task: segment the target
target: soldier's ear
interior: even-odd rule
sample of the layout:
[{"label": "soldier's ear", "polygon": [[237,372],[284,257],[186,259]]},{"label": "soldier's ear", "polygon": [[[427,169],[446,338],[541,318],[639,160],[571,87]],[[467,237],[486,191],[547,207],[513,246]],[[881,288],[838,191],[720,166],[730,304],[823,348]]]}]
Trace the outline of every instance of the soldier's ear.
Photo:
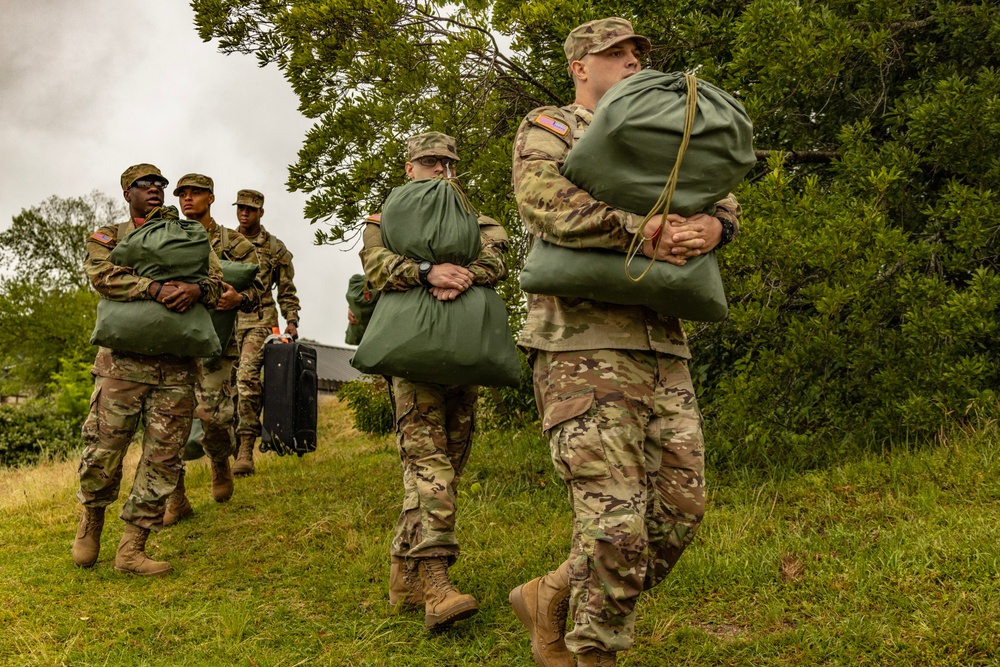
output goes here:
[{"label": "soldier's ear", "polygon": [[215,201],[215,197],[214,193],[212,194],[210,194],[210,198],[209,201],[210,205],[214,203]]},{"label": "soldier's ear", "polygon": [[130,190],[124,190],[123,193],[123,197],[126,202],[131,203],[131,195]]},{"label": "soldier's ear", "polygon": [[262,218],[264,214],[264,208],[262,207],[260,208],[259,209],[259,218]]}]

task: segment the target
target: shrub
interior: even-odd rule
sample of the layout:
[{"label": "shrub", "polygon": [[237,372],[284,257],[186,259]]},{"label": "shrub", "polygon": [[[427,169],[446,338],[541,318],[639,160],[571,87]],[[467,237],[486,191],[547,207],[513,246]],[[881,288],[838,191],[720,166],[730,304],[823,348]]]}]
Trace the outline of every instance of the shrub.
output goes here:
[{"label": "shrub", "polygon": [[384,379],[376,376],[363,376],[362,378],[343,384],[337,393],[340,399],[346,401],[354,416],[355,427],[360,431],[375,435],[384,435],[390,433],[394,430],[394,422],[392,405],[389,397],[388,388]]},{"label": "shrub", "polygon": [[81,446],[80,430],[83,418],[76,418],[59,411],[51,400],[34,400],[20,405],[0,405],[0,465],[9,467],[34,464],[39,461],[67,455]]}]

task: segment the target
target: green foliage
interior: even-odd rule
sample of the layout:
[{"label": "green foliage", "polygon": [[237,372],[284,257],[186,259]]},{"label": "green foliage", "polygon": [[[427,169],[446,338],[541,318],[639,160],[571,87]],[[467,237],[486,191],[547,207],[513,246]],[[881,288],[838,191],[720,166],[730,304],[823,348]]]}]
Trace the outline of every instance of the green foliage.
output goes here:
[{"label": "green foliage", "polygon": [[539,420],[534,394],[533,373],[525,355],[519,351],[521,366],[521,379],[518,387],[481,388],[476,416],[477,426],[480,430],[493,430],[509,428],[519,428],[527,424]]},{"label": "green foliage", "polygon": [[[355,235],[365,212],[378,209],[389,188],[402,181],[403,139],[413,132],[436,128],[458,136],[469,197],[506,226],[515,242],[509,258],[516,269],[524,249],[509,184],[511,141],[522,114],[538,104],[566,103],[573,97],[561,47],[567,31],[584,21],[608,15],[625,16],[656,45],[648,64],[663,71],[690,70],[738,96],[753,120],[761,162],[737,193],[746,211],[739,240],[720,254],[732,306],[732,317],[720,324],[692,326],[693,370],[708,425],[709,450],[719,466],[819,465],[889,441],[928,440],[950,423],[997,413],[1000,352],[996,347],[1000,171],[1000,16],[993,3],[971,0],[700,0],[621,2],[474,0],[448,4],[347,0],[276,3],[265,0],[194,0],[201,37],[218,39],[221,50],[251,53],[282,68],[302,101],[303,113],[316,120],[290,173],[289,186],[310,193],[306,217],[332,225],[316,237],[330,243]],[[524,305],[513,275],[500,289],[518,325]]]},{"label": "green foliage", "polygon": [[31,465],[41,461],[68,455],[80,446],[80,434],[83,418],[62,412],[50,400],[34,400],[21,404],[0,405],[0,467],[10,467]]},{"label": "green foliage", "polygon": [[80,361],[69,358],[60,358],[59,363],[59,369],[54,373],[47,389],[52,396],[57,413],[82,423],[89,411],[91,395],[94,391],[94,379],[91,373],[92,362],[86,361]]},{"label": "green foliage", "polygon": [[384,435],[394,431],[393,408],[384,379],[365,376],[362,378],[346,383],[341,386],[337,393],[338,398],[347,403],[354,416],[354,426],[360,431],[373,435]]}]

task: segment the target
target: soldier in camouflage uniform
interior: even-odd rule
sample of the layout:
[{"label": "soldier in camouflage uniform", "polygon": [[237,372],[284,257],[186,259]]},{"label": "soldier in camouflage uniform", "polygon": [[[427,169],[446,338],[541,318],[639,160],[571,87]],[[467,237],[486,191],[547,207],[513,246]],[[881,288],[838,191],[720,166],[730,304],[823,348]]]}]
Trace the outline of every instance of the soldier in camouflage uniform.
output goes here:
[{"label": "soldier in camouflage uniform", "polygon": [[[118,497],[122,473],[122,463],[141,417],[144,427],[141,456],[130,493],[120,515],[127,525],[115,558],[115,570],[142,575],[158,575],[171,571],[170,563],[153,561],[144,550],[150,530],[160,530],[166,499],[175,488],[182,465],[180,454],[191,425],[195,404],[193,387],[197,373],[197,359],[170,355],[148,356],[100,347],[94,363],[95,389],[82,431],[85,447],[79,468],[80,486],[78,497],[85,509],[72,547],[74,562],[81,567],[91,567],[98,557],[106,507]],[[214,308],[222,293],[221,266],[213,253],[209,253],[210,278],[198,284],[170,281],[162,283],[138,276],[132,269],[111,263],[110,254],[119,240],[143,224],[146,218],[163,204],[163,190],[168,182],[154,165],[140,164],[128,168],[120,177],[124,198],[130,205],[131,221],[99,229],[87,239],[84,266],[92,285],[103,298],[119,301],[154,299],[173,311],[183,312],[199,301]]]},{"label": "soldier in camouflage uniform", "polygon": [[[460,552],[455,533],[457,487],[471,449],[477,388],[472,386],[450,386],[391,378],[398,448],[401,459],[404,496],[391,547],[389,595],[391,605],[424,606],[426,628],[439,628],[476,614],[479,605],[473,596],[461,594],[449,580],[448,569]],[[379,290],[428,289],[439,301],[453,301],[472,285],[492,286],[507,275],[502,253],[508,240],[505,230],[492,218],[479,216],[482,249],[478,259],[467,267],[446,263],[436,265],[395,254],[383,245],[379,214],[368,217],[364,233],[361,257],[367,279]],[[453,166],[458,160],[455,139],[437,131],[409,137],[406,173],[411,180],[454,176]]]},{"label": "soldier in camouflage uniform", "polygon": [[[700,416],[688,369],[690,354],[680,321],[640,306],[625,306],[583,299],[529,295],[527,318],[518,342],[532,354],[536,397],[554,465],[568,487],[575,519],[569,558],[555,570],[515,588],[509,596],[517,616],[530,632],[534,661],[546,667],[615,665],[617,653],[632,646],[636,603],[640,593],[662,582],[692,539],[704,512],[703,445]],[[597,103],[612,85],[641,70],[639,59],[651,46],[625,19],[611,18],[588,22],[570,32],[564,50],[576,91],[576,103],[562,108],[542,107],[529,113],[517,131],[513,153],[513,186],[525,229],[538,238],[570,248],[597,248],[625,253],[642,218],[596,200],[561,176],[560,168],[574,144],[590,125]],[[737,229],[739,204],[731,197],[719,203],[715,216],[655,216],[643,228],[643,252],[649,257],[678,264],[731,240]],[[652,241],[663,223],[665,236],[657,253]],[[566,634],[567,615],[574,622]]]},{"label": "soldier in camouflage uniform", "polygon": [[[234,488],[233,478],[229,458],[235,448],[235,425],[233,369],[240,356],[234,333],[228,341],[221,341],[223,352],[219,358],[203,358],[198,360],[198,378],[195,388],[196,402],[195,418],[202,420],[203,431],[201,444],[211,462],[211,490],[214,501],[225,502],[231,498]],[[179,180],[173,194],[178,197],[181,211],[186,218],[200,222],[208,232],[212,250],[220,260],[257,265],[258,261],[254,246],[236,231],[219,226],[211,215],[211,206],[214,201],[214,182],[210,177],[199,174],[187,174]],[[254,313],[258,309],[263,288],[259,276],[251,286],[241,292],[223,282],[224,290],[216,309],[220,311],[237,310],[246,313]],[[186,495],[184,470],[182,468],[177,486],[167,502],[163,525],[168,526],[195,513]]]},{"label": "soldier in camouflage uniform", "polygon": [[253,455],[254,443],[261,433],[260,419],[262,403],[261,371],[263,364],[263,342],[278,325],[278,312],[271,291],[277,286],[277,304],[286,323],[285,333],[293,339],[297,338],[300,304],[296,293],[292,255],[281,241],[259,224],[264,212],[264,195],[255,190],[243,189],[238,192],[236,206],[240,233],[254,245],[260,265],[259,275],[263,284],[260,307],[256,312],[238,314],[236,338],[240,353],[237,375],[238,401],[237,436],[239,441],[237,458],[232,471],[238,475],[248,475],[254,472]]}]

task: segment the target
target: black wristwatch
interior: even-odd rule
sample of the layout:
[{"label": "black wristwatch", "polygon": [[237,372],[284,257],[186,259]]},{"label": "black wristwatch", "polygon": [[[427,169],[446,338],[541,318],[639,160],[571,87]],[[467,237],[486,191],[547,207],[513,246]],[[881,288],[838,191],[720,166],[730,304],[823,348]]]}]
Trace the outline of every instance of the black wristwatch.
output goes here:
[{"label": "black wristwatch", "polygon": [[200,289],[201,293],[201,296],[203,296],[207,293],[208,289],[206,281],[199,281],[197,284]]},{"label": "black wristwatch", "polygon": [[420,282],[424,285],[429,287],[431,285],[428,279],[429,274],[433,266],[430,262],[425,260],[419,263],[418,268],[418,274]]},{"label": "black wristwatch", "polygon": [[720,248],[731,242],[735,236],[736,232],[736,228],[734,222],[726,217],[722,217],[717,214],[716,217],[720,222],[722,229],[721,238],[716,248]]}]

